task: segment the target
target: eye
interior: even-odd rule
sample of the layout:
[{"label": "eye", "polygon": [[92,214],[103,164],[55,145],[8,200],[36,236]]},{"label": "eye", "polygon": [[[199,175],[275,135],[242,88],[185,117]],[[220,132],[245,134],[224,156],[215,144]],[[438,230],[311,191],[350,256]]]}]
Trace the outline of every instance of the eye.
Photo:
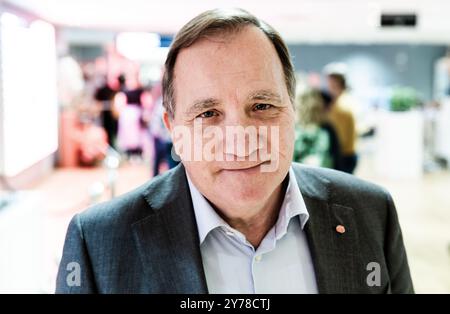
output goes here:
[{"label": "eye", "polygon": [[256,104],[253,109],[255,111],[261,111],[269,109],[273,107],[271,104],[258,103],[260,104]]},{"label": "eye", "polygon": [[210,110],[205,112],[204,112],[201,114],[196,117],[198,118],[210,118],[218,115],[217,114],[215,111]]}]

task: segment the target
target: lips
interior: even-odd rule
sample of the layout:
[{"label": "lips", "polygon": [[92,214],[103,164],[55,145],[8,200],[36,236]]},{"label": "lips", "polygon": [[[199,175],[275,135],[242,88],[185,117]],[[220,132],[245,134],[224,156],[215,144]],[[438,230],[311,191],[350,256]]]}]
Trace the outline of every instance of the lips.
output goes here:
[{"label": "lips", "polygon": [[255,164],[249,164],[241,163],[243,164],[237,163],[235,164],[237,165],[230,167],[225,167],[221,170],[230,171],[242,171],[255,169],[262,165],[271,162],[269,161],[266,161]]}]

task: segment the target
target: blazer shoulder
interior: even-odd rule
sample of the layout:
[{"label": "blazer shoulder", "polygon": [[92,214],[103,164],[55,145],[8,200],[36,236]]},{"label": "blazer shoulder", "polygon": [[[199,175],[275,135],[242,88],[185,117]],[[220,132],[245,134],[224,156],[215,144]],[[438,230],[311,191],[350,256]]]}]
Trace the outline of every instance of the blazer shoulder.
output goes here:
[{"label": "blazer shoulder", "polygon": [[160,176],[154,178],[129,192],[105,202],[93,205],[78,215],[80,224],[85,228],[95,228],[120,226],[129,225],[150,215],[160,206],[164,207],[169,202],[171,198],[175,197],[173,191],[175,186],[180,185],[175,181],[181,169],[176,168],[169,171]]},{"label": "blazer shoulder", "polygon": [[326,193],[330,201],[336,204],[340,204],[344,206],[349,206],[353,203],[361,201],[372,201],[386,203],[386,201],[390,201],[391,197],[388,191],[384,188],[378,185],[359,178],[355,176],[336,170],[302,165],[295,163],[293,167],[300,181],[300,189],[306,187],[310,194]]},{"label": "blazer shoulder", "polygon": [[84,228],[88,228],[111,227],[116,224],[130,223],[136,219],[145,212],[150,213],[151,209],[145,201],[143,194],[151,183],[150,181],[127,193],[107,201],[96,204],[89,207],[77,215],[79,223]]}]

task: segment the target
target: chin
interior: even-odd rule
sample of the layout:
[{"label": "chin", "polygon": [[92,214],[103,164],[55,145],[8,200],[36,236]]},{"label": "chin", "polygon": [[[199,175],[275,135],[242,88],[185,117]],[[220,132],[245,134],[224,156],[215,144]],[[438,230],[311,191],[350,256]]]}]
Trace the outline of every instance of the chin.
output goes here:
[{"label": "chin", "polygon": [[227,182],[218,189],[217,193],[222,197],[228,199],[231,205],[238,207],[252,207],[262,203],[261,201],[269,197],[275,188],[274,182],[266,181],[261,182],[260,180],[233,180]]}]

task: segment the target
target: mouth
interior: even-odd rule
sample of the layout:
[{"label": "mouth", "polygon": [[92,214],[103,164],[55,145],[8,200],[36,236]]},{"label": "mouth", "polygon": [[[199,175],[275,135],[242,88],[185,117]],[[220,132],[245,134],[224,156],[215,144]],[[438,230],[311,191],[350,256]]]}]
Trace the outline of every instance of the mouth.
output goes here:
[{"label": "mouth", "polygon": [[237,172],[249,172],[253,170],[257,170],[259,169],[261,165],[270,163],[270,161],[266,161],[253,165],[249,165],[238,167],[223,168],[222,170],[224,171]]}]

